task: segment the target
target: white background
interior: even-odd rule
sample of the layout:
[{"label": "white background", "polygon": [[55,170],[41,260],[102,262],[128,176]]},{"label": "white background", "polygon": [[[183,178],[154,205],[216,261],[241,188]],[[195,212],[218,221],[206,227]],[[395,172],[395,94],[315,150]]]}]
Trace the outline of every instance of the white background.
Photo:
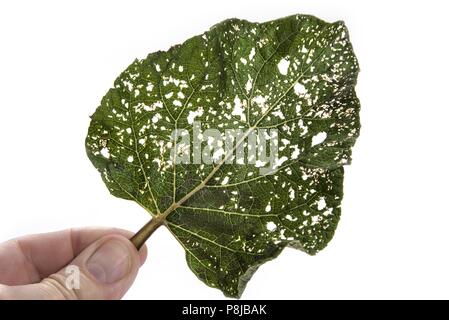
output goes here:
[{"label": "white background", "polygon": [[[103,225],[138,230],[150,217],[135,203],[111,197],[85,154],[84,143],[90,117],[117,75],[137,57],[142,58],[151,52],[168,48],[206,30],[219,21],[232,17],[244,18],[253,21],[265,21],[297,13],[313,14],[328,21],[344,20],[349,28],[351,39],[361,67],[357,91],[362,104],[362,131],[353,153],[353,164],[346,168],[345,192],[342,217],[336,236],[324,251],[313,257],[292,249],[286,249],[279,258],[262,266],[250,282],[243,296],[248,299],[371,298],[449,298],[449,251],[448,166],[449,81],[448,10],[446,1],[260,1],[227,0],[213,1],[1,1],[0,10],[0,242],[23,234],[51,231],[76,226]],[[166,229],[160,228],[149,241],[149,258],[126,298],[143,299],[196,298],[221,299],[221,292],[203,285],[187,267],[182,249]]]}]

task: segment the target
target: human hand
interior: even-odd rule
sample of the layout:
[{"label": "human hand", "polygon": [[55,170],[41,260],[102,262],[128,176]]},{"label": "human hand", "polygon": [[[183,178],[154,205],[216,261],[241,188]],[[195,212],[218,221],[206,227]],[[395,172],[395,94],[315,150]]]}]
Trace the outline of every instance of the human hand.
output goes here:
[{"label": "human hand", "polygon": [[[0,244],[0,299],[119,299],[125,294],[132,284],[137,274],[139,268],[145,261],[147,254],[146,247],[142,247],[138,252],[128,239],[132,236],[131,232],[119,229],[93,228],[81,228],[27,236],[5,242]],[[77,274],[79,268],[79,278],[73,279]],[[79,279],[79,288],[77,288],[77,279]]]}]

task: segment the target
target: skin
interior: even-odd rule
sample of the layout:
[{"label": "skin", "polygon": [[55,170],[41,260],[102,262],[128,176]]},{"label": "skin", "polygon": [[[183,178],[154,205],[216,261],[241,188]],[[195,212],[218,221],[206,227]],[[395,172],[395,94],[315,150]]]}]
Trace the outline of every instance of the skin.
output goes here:
[{"label": "skin", "polygon": [[[80,299],[121,299],[131,286],[141,265],[145,262],[147,255],[147,250],[144,245],[138,252],[132,243],[128,240],[133,234],[126,230],[106,228],[80,228],[27,236],[10,240],[0,244],[0,299]],[[80,285],[78,289],[68,286],[67,281],[71,275],[65,268],[69,265],[78,267],[80,276]]]}]

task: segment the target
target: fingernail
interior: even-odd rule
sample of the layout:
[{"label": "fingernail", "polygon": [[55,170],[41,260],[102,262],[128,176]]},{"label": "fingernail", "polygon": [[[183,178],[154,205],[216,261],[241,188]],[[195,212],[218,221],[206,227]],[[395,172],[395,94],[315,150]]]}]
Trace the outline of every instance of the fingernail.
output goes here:
[{"label": "fingernail", "polygon": [[88,270],[93,277],[100,282],[109,284],[117,282],[126,276],[129,272],[131,268],[131,257],[128,248],[122,242],[115,240],[110,240],[101,245],[88,260],[86,264]]}]

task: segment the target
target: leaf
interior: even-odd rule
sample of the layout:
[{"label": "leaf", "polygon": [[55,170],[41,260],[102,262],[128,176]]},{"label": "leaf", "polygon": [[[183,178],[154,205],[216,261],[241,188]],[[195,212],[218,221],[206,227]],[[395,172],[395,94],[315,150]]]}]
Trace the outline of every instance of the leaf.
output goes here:
[{"label": "leaf", "polygon": [[[330,24],[311,16],[296,15],[264,23],[253,23],[243,20],[233,19],[217,24],[208,31],[168,50],[149,54],[146,59],[136,60],[118,77],[93,115],[86,141],[87,154],[94,165],[101,173],[104,182],[114,196],[135,201],[167,228],[185,249],[187,262],[192,271],[207,285],[218,288],[231,297],[239,297],[253,274],[261,264],[276,257],[287,245],[314,254],[324,248],[333,236],[339,220],[343,189],[343,165],[350,163],[351,148],[359,134],[359,103],[354,89],[359,68],[344,24],[340,22]],[[186,129],[189,136],[193,135],[194,121],[201,121],[201,130],[212,129],[242,129],[244,139],[235,140],[234,149],[227,149],[215,163],[177,163],[187,149],[191,160],[194,140],[184,143],[171,137],[174,130]],[[261,174],[260,163],[227,163],[234,158],[237,146],[247,147],[248,143],[245,139],[258,130],[278,129],[278,157],[273,174]]]}]

